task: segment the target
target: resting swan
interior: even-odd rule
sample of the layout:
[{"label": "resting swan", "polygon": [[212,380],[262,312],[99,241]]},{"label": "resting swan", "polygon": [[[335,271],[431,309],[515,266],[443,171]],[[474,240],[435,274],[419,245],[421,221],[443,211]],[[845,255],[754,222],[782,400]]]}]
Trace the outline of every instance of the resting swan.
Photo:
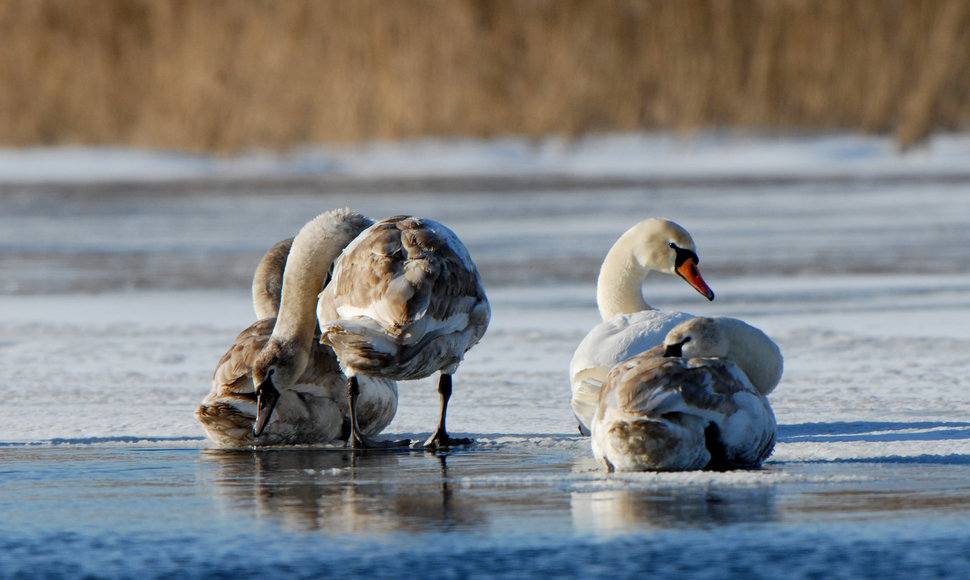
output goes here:
[{"label": "resting swan", "polygon": [[[329,251],[338,251],[371,221],[343,210],[323,214],[310,223],[318,227],[305,227],[308,233],[316,234],[319,227],[343,223],[349,232],[342,237],[299,240],[290,262],[319,269],[310,273],[295,267],[283,274],[294,239],[285,240],[274,246],[264,257],[257,268],[253,283],[254,308],[259,320],[241,333],[219,362],[214,373],[212,390],[195,413],[209,438],[221,447],[327,443],[348,438],[350,421],[345,392],[346,378],[341,372],[332,349],[318,344],[314,311],[315,291],[308,306],[299,313],[299,297],[293,291],[304,279],[308,284],[323,283],[329,266],[324,257],[315,263],[307,260],[310,254],[326,252],[328,243],[334,247]],[[297,377],[292,389],[278,401],[276,420],[257,436],[253,432],[257,414],[257,398],[253,375],[257,357],[272,342],[270,350],[295,366],[304,365],[304,369],[288,371]],[[360,420],[363,431],[374,436],[393,420],[397,405],[397,388],[393,382],[374,378],[362,385]],[[283,334],[295,328],[312,333],[309,341],[300,342],[291,334],[292,341],[281,341]],[[304,343],[309,346],[302,364],[298,352]],[[296,324],[295,318],[308,315],[310,324]],[[280,332],[275,334],[278,319]]]},{"label": "resting swan", "polygon": [[335,263],[332,282],[321,292],[317,310],[322,342],[333,347],[349,384],[352,444],[359,447],[408,445],[408,441],[387,442],[371,440],[359,429],[357,420],[359,382],[368,376],[402,380],[422,378],[439,371],[440,412],[437,427],[423,445],[430,448],[472,443],[469,439],[450,438],[446,430],[447,405],[452,391],[451,378],[466,352],[481,339],[489,323],[490,309],[479,273],[466,248],[450,229],[432,220],[407,216],[396,216],[374,224],[349,245]]},{"label": "resting swan", "polygon": [[588,435],[590,423],[599,398],[599,391],[610,369],[616,364],[661,343],[665,335],[676,325],[694,316],[686,313],[654,309],[643,300],[642,283],[649,272],[654,271],[677,275],[709,300],[714,300],[714,294],[704,281],[697,267],[698,259],[694,242],[686,230],[670,220],[652,218],[640,222],[624,233],[614,244],[603,261],[597,283],[597,303],[602,321],[587,334],[574,353],[569,369],[572,391],[571,404],[582,434]]},{"label": "resting swan", "polygon": [[764,394],[774,388],[780,378],[783,364],[780,350],[763,332],[736,319],[722,318],[694,318],[678,325],[666,337],[663,344],[620,363],[611,370],[601,393],[592,423],[591,445],[594,456],[612,471],[757,468],[773,451],[776,431],[775,417]]}]

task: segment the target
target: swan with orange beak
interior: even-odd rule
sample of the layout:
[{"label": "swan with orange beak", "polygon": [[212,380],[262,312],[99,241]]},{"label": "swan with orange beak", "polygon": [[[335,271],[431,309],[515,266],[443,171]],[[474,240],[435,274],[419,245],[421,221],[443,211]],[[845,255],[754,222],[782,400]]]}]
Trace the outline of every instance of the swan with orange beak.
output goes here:
[{"label": "swan with orange beak", "polygon": [[656,271],[677,276],[710,301],[714,300],[714,294],[701,275],[698,266],[699,260],[694,241],[686,230],[674,222],[665,219],[651,218],[638,223],[621,235],[608,252],[602,264],[597,283],[597,304],[602,321],[589,332],[577,348],[570,364],[572,395],[571,404],[582,434],[589,434],[589,427],[599,399],[599,392],[611,368],[618,363],[662,343],[667,333],[680,323],[694,316],[683,312],[659,310],[652,307],[643,299],[642,286],[648,273]]}]

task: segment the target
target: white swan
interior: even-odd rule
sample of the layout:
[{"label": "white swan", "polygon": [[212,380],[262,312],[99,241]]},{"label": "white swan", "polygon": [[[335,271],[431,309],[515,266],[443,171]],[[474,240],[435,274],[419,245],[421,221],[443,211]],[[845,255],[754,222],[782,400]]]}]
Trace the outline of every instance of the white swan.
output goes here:
[{"label": "white swan", "polygon": [[603,261],[597,283],[597,304],[603,321],[590,331],[576,349],[569,368],[572,391],[571,404],[582,434],[588,435],[590,422],[599,399],[599,391],[610,369],[616,364],[661,343],[666,334],[676,325],[693,317],[686,313],[654,309],[644,301],[642,293],[643,281],[649,272],[656,271],[679,276],[709,300],[714,300],[714,294],[700,275],[695,245],[687,231],[670,220],[652,218],[640,222],[624,233],[614,244]]},{"label": "white swan", "polygon": [[[780,379],[782,361],[780,349],[759,330],[735,319],[719,318],[695,318],[682,323],[670,332],[663,344],[620,363],[612,369],[602,390],[592,424],[591,446],[594,456],[612,471],[757,468],[773,451],[777,426],[766,396],[748,379],[755,374],[765,381],[761,387],[770,391]],[[714,358],[728,353],[732,358]]]},{"label": "white swan", "polygon": [[321,294],[317,310],[322,342],[334,348],[343,371],[350,378],[352,443],[357,446],[382,446],[405,445],[410,442],[383,442],[371,440],[359,431],[355,421],[357,377],[376,376],[402,380],[421,378],[439,372],[440,413],[437,428],[425,443],[425,447],[440,447],[471,443],[469,439],[453,439],[446,432],[447,405],[452,391],[451,378],[466,352],[480,340],[486,330],[490,316],[490,309],[478,271],[467,250],[454,233],[442,224],[424,218],[396,216],[374,224],[349,245],[335,263],[332,281]]},{"label": "white swan", "polygon": [[[325,279],[329,266],[325,253],[338,253],[353,236],[372,222],[361,216],[340,210],[321,215],[305,227],[289,261],[295,265],[285,273],[287,284],[283,284],[284,272],[293,239],[278,243],[264,257],[257,268],[253,284],[253,299],[258,321],[242,332],[219,362],[214,373],[212,389],[195,413],[209,438],[221,447],[244,447],[254,445],[306,444],[325,443],[348,439],[350,426],[349,409],[346,399],[346,378],[341,372],[331,348],[318,344],[314,308],[317,292]],[[255,435],[254,428],[257,417],[257,398],[253,375],[257,359],[264,350],[273,355],[263,359],[262,376],[275,358],[273,373],[283,367],[283,374],[295,377],[295,381],[276,404],[276,420]],[[397,389],[393,381],[374,379],[362,384],[359,419],[363,432],[373,435],[384,429],[393,419],[397,405]],[[302,301],[297,287],[316,285],[308,301]],[[309,323],[296,324],[300,317],[309,317]],[[337,229],[335,235],[322,234],[326,229]],[[309,340],[299,334],[310,332]],[[317,268],[312,272],[301,268]]]}]

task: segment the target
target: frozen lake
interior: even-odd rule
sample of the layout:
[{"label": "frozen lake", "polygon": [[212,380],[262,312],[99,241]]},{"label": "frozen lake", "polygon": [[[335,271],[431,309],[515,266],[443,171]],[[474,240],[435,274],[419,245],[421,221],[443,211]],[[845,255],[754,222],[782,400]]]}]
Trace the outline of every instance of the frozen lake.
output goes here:
[{"label": "frozen lake", "polygon": [[739,478],[687,475],[606,477],[577,451],[508,444],[435,455],[420,452],[368,453],[300,449],[248,452],[168,448],[68,446],[0,449],[4,483],[4,532],[0,537],[0,574],[15,575],[233,577],[245,575],[407,577],[635,576],[644,574],[692,573],[704,577],[963,577],[967,564],[970,488],[966,464],[940,463],[932,459],[843,462],[773,461],[762,471]]},{"label": "frozen lake", "polygon": [[[0,515],[0,577],[235,577],[253,574],[294,576],[563,577],[688,573],[702,577],[968,577],[970,567],[970,180],[951,171],[900,172],[902,164],[882,163],[856,173],[690,177],[601,174],[430,176],[401,175],[374,181],[313,176],[69,183],[36,179],[0,185],[0,399]],[[210,449],[191,413],[208,391],[212,368],[238,332],[251,323],[248,280],[262,252],[321,211],[347,205],[374,217],[412,212],[445,222],[462,237],[482,271],[493,309],[492,326],[457,372],[448,425],[455,435],[475,437],[477,445],[443,454],[306,449],[227,452]],[[779,443],[763,470],[731,473],[608,474],[596,465],[570,414],[567,369],[572,350],[597,319],[593,286],[599,261],[615,238],[633,223],[651,215],[672,218],[688,229],[697,243],[702,272],[718,298],[710,304],[676,279],[648,279],[643,295],[656,307],[740,317],[775,337],[786,357],[785,377],[770,399],[779,423]],[[438,399],[430,381],[402,383],[400,406],[388,436],[426,437],[434,425]]]}]

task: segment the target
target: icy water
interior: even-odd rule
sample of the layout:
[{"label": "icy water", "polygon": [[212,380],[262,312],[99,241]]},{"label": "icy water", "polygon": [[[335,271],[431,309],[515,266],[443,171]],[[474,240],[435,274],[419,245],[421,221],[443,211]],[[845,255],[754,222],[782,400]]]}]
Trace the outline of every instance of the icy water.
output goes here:
[{"label": "icy water", "polygon": [[[277,182],[6,187],[0,191],[0,363],[0,517],[0,577],[598,577],[683,574],[695,577],[921,578],[970,576],[970,277],[970,184],[957,180],[852,181],[686,183],[405,181],[379,184]],[[475,437],[477,445],[437,455],[424,452],[357,453],[341,449],[278,449],[232,452],[209,449],[191,413],[207,391],[212,368],[235,334],[251,322],[247,280],[262,251],[321,211],[346,204],[373,216],[414,213],[442,220],[462,236],[482,270],[493,306],[492,327],[457,372],[448,425],[456,435]],[[644,296],[657,307],[742,317],[776,337],[786,356],[786,375],[771,401],[780,426],[777,450],[762,470],[732,473],[608,474],[595,464],[569,413],[566,368],[572,350],[596,319],[593,284],[599,260],[615,238],[634,222],[651,215],[671,217],[693,232],[703,273],[719,298],[709,305],[675,279],[649,279]],[[425,437],[433,424],[437,396],[427,381],[401,386],[401,405],[387,436]]]},{"label": "icy water", "polygon": [[549,574],[566,577],[690,573],[711,577],[749,576],[884,577],[960,577],[967,569],[970,488],[967,465],[897,462],[773,464],[743,481],[666,483],[650,478],[602,479],[569,452],[478,449],[443,454],[330,451],[299,449],[248,452],[184,449],[88,448],[2,449],[4,534],[0,535],[0,573],[30,576],[157,576],[230,577],[250,573],[304,577],[349,575],[431,577],[477,575],[512,577]]}]

